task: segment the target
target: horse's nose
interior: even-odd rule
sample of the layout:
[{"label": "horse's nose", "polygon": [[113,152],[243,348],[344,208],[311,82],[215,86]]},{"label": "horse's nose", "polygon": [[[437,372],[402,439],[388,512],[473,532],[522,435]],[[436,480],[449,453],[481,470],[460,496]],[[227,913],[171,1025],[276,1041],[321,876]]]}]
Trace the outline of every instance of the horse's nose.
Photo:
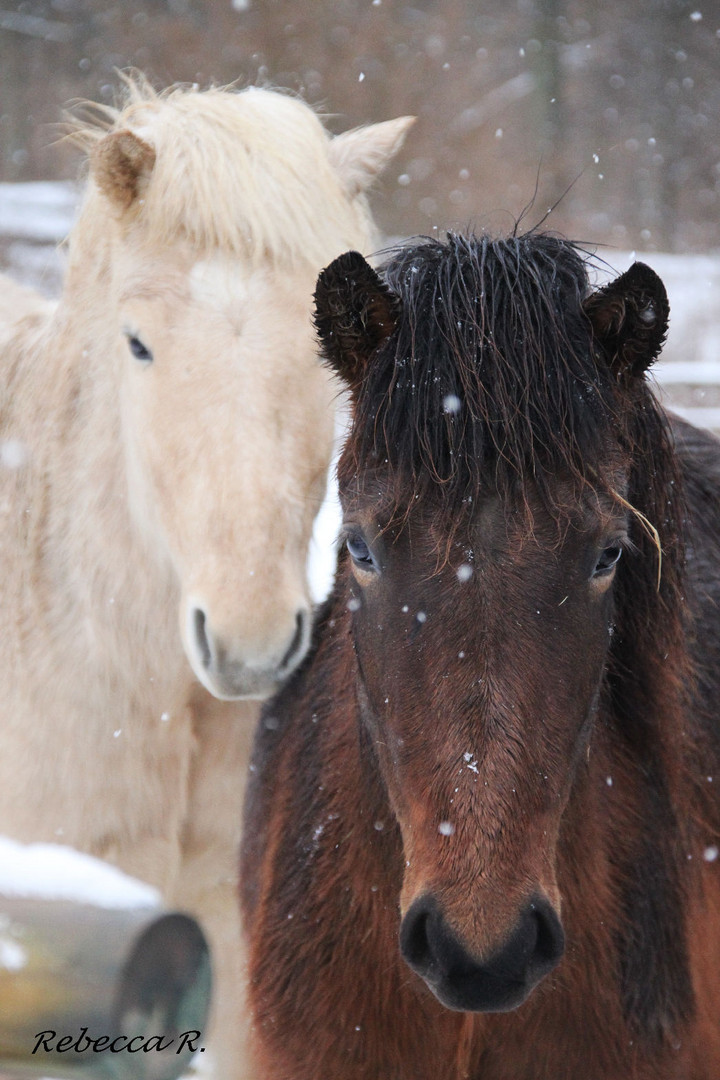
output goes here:
[{"label": "horse's nose", "polygon": [[422,977],[436,996],[446,1007],[461,1011],[506,1012],[520,1005],[544,976],[556,966],[564,953],[564,933],[557,914],[545,897],[534,897],[524,910],[506,942],[495,952],[481,962],[472,956],[448,924],[433,896],[422,896],[413,903],[402,921],[400,939],[402,955],[412,970]]},{"label": "horse's nose", "polygon": [[190,605],[186,627],[188,656],[197,676],[206,688],[217,697],[231,699],[244,697],[259,698],[269,695],[299,665],[307,650],[310,634],[310,610],[301,606],[296,610],[291,631],[264,643],[249,637],[249,643],[244,646],[233,641],[229,635],[220,635],[214,632],[209,616],[201,605]]}]

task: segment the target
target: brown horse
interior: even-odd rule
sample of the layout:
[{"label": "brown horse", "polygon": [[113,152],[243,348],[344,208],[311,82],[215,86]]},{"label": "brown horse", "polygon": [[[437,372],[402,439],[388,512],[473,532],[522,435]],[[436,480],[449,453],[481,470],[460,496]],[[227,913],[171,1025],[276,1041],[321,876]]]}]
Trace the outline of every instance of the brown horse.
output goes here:
[{"label": "brown horse", "polygon": [[267,708],[257,737],[246,811],[242,899],[248,922],[257,1056],[266,1080],[716,1080],[720,1075],[720,812],[720,735],[717,718],[720,670],[720,443],[663,415],[644,376],[667,332],[668,304],[660,278],[640,263],[599,291],[590,291],[584,253],[567,241],[532,232],[500,240],[456,236],[399,250],[379,275],[355,252],[338,258],[321,276],[316,294],[318,327],[327,361],[351,388],[355,419],[338,468],[347,548],[308,661]]}]

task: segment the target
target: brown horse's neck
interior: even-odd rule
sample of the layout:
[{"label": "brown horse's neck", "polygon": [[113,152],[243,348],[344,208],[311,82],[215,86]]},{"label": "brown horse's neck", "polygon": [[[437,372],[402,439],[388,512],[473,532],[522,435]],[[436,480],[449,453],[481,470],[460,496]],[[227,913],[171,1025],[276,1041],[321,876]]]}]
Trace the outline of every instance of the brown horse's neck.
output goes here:
[{"label": "brown horse's neck", "polygon": [[689,964],[686,918],[688,897],[697,883],[698,856],[689,811],[693,796],[688,784],[688,726],[686,692],[678,681],[678,671],[689,671],[683,653],[662,663],[660,658],[634,653],[621,678],[611,670],[586,760],[580,763],[569,804],[564,815],[558,855],[558,882],[563,900],[563,917],[570,947],[556,978],[568,1001],[605,1002],[596,1015],[616,1015],[617,1028],[646,1055],[665,1048],[680,1036],[695,1007]]}]

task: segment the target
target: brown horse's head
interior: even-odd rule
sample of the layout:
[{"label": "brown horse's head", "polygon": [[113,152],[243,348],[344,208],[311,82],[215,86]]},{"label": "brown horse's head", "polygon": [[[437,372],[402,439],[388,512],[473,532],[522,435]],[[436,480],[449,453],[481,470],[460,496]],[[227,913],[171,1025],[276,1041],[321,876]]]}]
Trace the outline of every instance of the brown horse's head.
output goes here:
[{"label": "brown horse's head", "polygon": [[618,580],[634,573],[641,618],[651,620],[658,595],[658,557],[651,521],[663,513],[665,493],[638,489],[638,413],[659,447],[667,446],[662,420],[641,376],[661,349],[669,310],[661,280],[641,263],[599,292],[590,293],[584,257],[573,245],[550,236],[534,234],[502,240],[454,237],[401,250],[379,275],[357,254],[344,255],[322,273],[317,290],[317,323],[327,361],[352,389],[355,422],[338,468],[363,735],[371,746],[401,835],[404,859],[400,943],[405,960],[448,1008],[502,1012],[520,1004],[563,955],[562,897],[558,885],[558,846],[565,812],[601,706],[619,613]]}]

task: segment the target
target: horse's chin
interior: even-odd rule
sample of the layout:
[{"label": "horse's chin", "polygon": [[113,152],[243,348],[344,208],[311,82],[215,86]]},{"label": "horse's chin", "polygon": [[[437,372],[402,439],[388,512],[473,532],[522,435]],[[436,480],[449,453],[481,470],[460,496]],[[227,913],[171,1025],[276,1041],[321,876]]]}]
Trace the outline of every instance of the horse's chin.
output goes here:
[{"label": "horse's chin", "polygon": [[436,998],[444,1007],[452,1011],[486,1013],[503,1013],[513,1011],[524,1003],[534,990],[540,980],[523,981],[504,986],[500,993],[496,987],[489,987],[484,981],[475,979],[471,974],[461,979],[457,979],[451,984],[442,979],[436,982],[427,977],[423,980]]},{"label": "horse's chin", "polygon": [[270,697],[279,689],[282,680],[276,671],[271,672],[237,666],[227,671],[210,673],[199,665],[193,665],[193,670],[197,679],[212,696],[222,701],[250,700],[263,701]]}]

